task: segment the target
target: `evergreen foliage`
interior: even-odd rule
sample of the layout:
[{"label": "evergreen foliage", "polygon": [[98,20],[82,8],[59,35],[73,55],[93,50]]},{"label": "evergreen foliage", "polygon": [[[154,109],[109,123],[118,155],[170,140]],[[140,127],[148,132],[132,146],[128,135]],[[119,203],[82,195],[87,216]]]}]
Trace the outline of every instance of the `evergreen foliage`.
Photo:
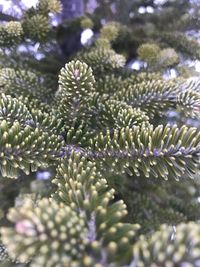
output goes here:
[{"label": "evergreen foliage", "polygon": [[[200,184],[199,180],[200,150],[199,114],[200,110],[200,81],[196,73],[188,64],[188,60],[199,60],[200,48],[198,41],[188,35],[188,31],[196,31],[199,20],[197,9],[198,4],[190,1],[165,1],[159,4],[154,1],[99,1],[98,6],[91,15],[88,9],[89,1],[85,1],[85,14],[81,17],[62,22],[57,26],[52,26],[52,15],[63,11],[60,0],[39,0],[36,6],[23,11],[23,15],[19,18],[12,17],[0,25],[0,266],[7,267],[118,267],[198,267],[200,260]],[[82,46],[78,44],[81,30],[92,29],[95,33],[89,42]],[[130,67],[132,58],[139,60],[140,70],[134,70]],[[176,71],[177,78],[168,77],[171,69]],[[154,9],[153,13],[138,12],[141,7],[146,11]],[[36,45],[40,46],[36,54],[30,51]]]}]

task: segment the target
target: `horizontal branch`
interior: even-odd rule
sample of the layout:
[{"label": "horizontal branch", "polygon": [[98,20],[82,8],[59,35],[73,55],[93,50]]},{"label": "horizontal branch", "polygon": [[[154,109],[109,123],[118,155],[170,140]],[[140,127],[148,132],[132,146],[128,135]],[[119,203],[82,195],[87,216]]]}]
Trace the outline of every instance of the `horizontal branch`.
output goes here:
[{"label": "horizontal branch", "polygon": [[6,14],[2,12],[0,12],[0,21],[18,21],[19,19],[11,15]]},{"label": "horizontal branch", "polygon": [[93,140],[88,148],[85,149],[77,146],[70,145],[63,148],[61,157],[69,156],[74,152],[79,154],[91,160],[99,161],[100,165],[107,170],[122,173],[127,172],[131,175],[144,176],[148,177],[152,175],[155,177],[163,177],[164,179],[173,178],[177,180],[184,174],[191,176],[195,173],[200,163],[199,159],[200,155],[200,135],[196,128],[188,128],[184,126],[179,128],[175,125],[174,127],[166,126],[165,127],[159,126],[154,129],[151,127],[138,127],[117,129],[113,132],[101,133]]}]

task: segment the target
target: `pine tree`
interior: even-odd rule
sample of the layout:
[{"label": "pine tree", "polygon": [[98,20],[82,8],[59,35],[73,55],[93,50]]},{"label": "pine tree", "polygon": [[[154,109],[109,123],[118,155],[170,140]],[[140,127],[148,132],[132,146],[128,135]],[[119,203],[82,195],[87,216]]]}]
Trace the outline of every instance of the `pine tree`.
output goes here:
[{"label": "pine tree", "polygon": [[[121,1],[97,1],[94,10],[90,12],[92,1],[84,1],[84,15],[77,17],[71,14],[70,19],[63,21],[57,26],[53,26],[51,20],[53,14],[62,13],[62,4],[57,0],[40,0],[36,6],[23,11],[23,15],[19,18],[0,13],[0,19],[5,22],[0,24],[0,198],[0,266],[7,267],[118,267],[198,267],[200,260],[200,207],[199,203],[200,191],[199,173],[200,161],[200,135],[199,128],[200,94],[198,73],[190,66],[190,62],[200,60],[200,45],[195,35],[199,26],[199,4],[191,1]],[[89,28],[95,33],[90,41],[83,45],[79,43],[73,46],[82,31]],[[132,58],[140,63],[140,70],[135,70],[130,67]],[[38,53],[33,53],[30,48],[36,44],[40,47]],[[169,74],[172,69],[177,73],[173,79]]]}]

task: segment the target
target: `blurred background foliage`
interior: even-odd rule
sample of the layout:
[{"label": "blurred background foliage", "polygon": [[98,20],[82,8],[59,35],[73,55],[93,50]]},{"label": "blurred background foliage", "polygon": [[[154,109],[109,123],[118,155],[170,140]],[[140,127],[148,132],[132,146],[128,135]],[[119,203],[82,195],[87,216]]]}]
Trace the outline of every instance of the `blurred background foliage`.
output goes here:
[{"label": "blurred background foliage", "polygon": [[[198,78],[200,69],[200,2],[188,0],[71,0],[62,0],[62,12],[59,6],[53,5],[48,16],[37,11],[37,15],[31,5],[36,6],[37,2],[14,0],[10,1],[3,0],[0,4],[0,42],[1,46],[0,55],[0,70],[1,74],[0,87],[4,90],[9,90],[9,86],[13,87],[14,96],[19,96],[18,91],[23,88],[28,89],[39,84],[39,90],[34,92],[36,101],[41,101],[43,89],[48,92],[40,105],[44,111],[49,112],[45,104],[51,103],[58,86],[58,74],[61,68],[79,51],[87,51],[98,40],[99,44],[107,45],[106,40],[110,38],[112,48],[118,53],[124,55],[126,62],[122,75],[126,78],[132,75],[130,79],[139,79],[144,80],[143,74],[147,80],[160,75],[165,79],[176,78],[177,82],[184,78],[195,77],[188,81],[188,87],[197,87],[198,92],[200,91]],[[154,179],[149,180],[136,178],[132,179],[124,179],[123,175],[115,175],[109,179],[110,185],[116,188],[118,192],[116,199],[122,197],[128,206],[129,214],[125,220],[134,221],[142,225],[144,233],[149,232],[153,229],[157,229],[161,223],[177,223],[190,220],[199,221],[200,217],[200,187],[198,179],[188,181],[184,176],[181,183],[174,181],[167,182]],[[23,202],[27,194],[32,194],[35,198],[47,195],[53,190],[50,181],[56,171],[52,169],[42,169],[32,174],[28,180],[23,173],[15,182],[6,179],[0,186],[0,225],[7,225],[8,221],[4,217],[10,207]],[[152,123],[156,125],[163,122],[183,124],[200,128],[200,121],[198,117],[188,118],[181,109],[181,104],[179,112],[172,110],[166,112],[164,117],[156,115]],[[94,66],[94,73],[101,74],[95,60],[95,56],[91,54],[91,61]],[[101,76],[98,82],[101,89],[101,78],[103,81],[105,90],[111,91],[110,85]],[[17,70],[22,69],[27,72],[10,74],[9,67]],[[3,261],[0,266],[4,267],[21,265]],[[116,88],[124,82],[113,78],[113,84]],[[110,27],[105,28],[107,23],[113,23],[113,31]],[[26,102],[33,106],[38,104],[29,101],[28,96]],[[25,78],[19,83],[18,75]],[[8,26],[4,27],[6,22],[13,22]],[[21,20],[23,27],[23,34],[21,26]],[[142,75],[135,78],[136,74]],[[83,59],[84,55],[80,53]]]}]

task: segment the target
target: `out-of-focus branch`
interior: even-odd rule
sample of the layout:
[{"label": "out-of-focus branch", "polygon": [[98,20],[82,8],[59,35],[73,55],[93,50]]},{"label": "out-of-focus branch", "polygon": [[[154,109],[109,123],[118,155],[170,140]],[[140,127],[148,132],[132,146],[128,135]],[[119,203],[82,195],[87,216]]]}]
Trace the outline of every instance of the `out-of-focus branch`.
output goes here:
[{"label": "out-of-focus branch", "polygon": [[18,18],[14,17],[11,15],[6,14],[2,12],[0,12],[0,21],[18,21]]},{"label": "out-of-focus branch", "polygon": [[[71,55],[79,50],[80,50],[81,46],[80,39],[81,33],[81,29],[74,25],[76,30],[72,30],[73,28],[73,23],[69,25],[68,27],[66,23],[64,27],[59,27],[58,34],[57,33],[58,39],[58,43],[60,44],[61,50],[64,56],[67,57],[71,56]],[[61,0],[62,4],[62,8],[61,21],[64,22],[68,21],[72,21],[75,19],[84,15],[84,0]]]},{"label": "out-of-focus branch", "polygon": [[73,18],[82,16],[84,13],[84,5],[83,0],[61,0],[63,8],[62,15],[62,17],[61,17],[63,21],[66,20],[73,19]]}]

